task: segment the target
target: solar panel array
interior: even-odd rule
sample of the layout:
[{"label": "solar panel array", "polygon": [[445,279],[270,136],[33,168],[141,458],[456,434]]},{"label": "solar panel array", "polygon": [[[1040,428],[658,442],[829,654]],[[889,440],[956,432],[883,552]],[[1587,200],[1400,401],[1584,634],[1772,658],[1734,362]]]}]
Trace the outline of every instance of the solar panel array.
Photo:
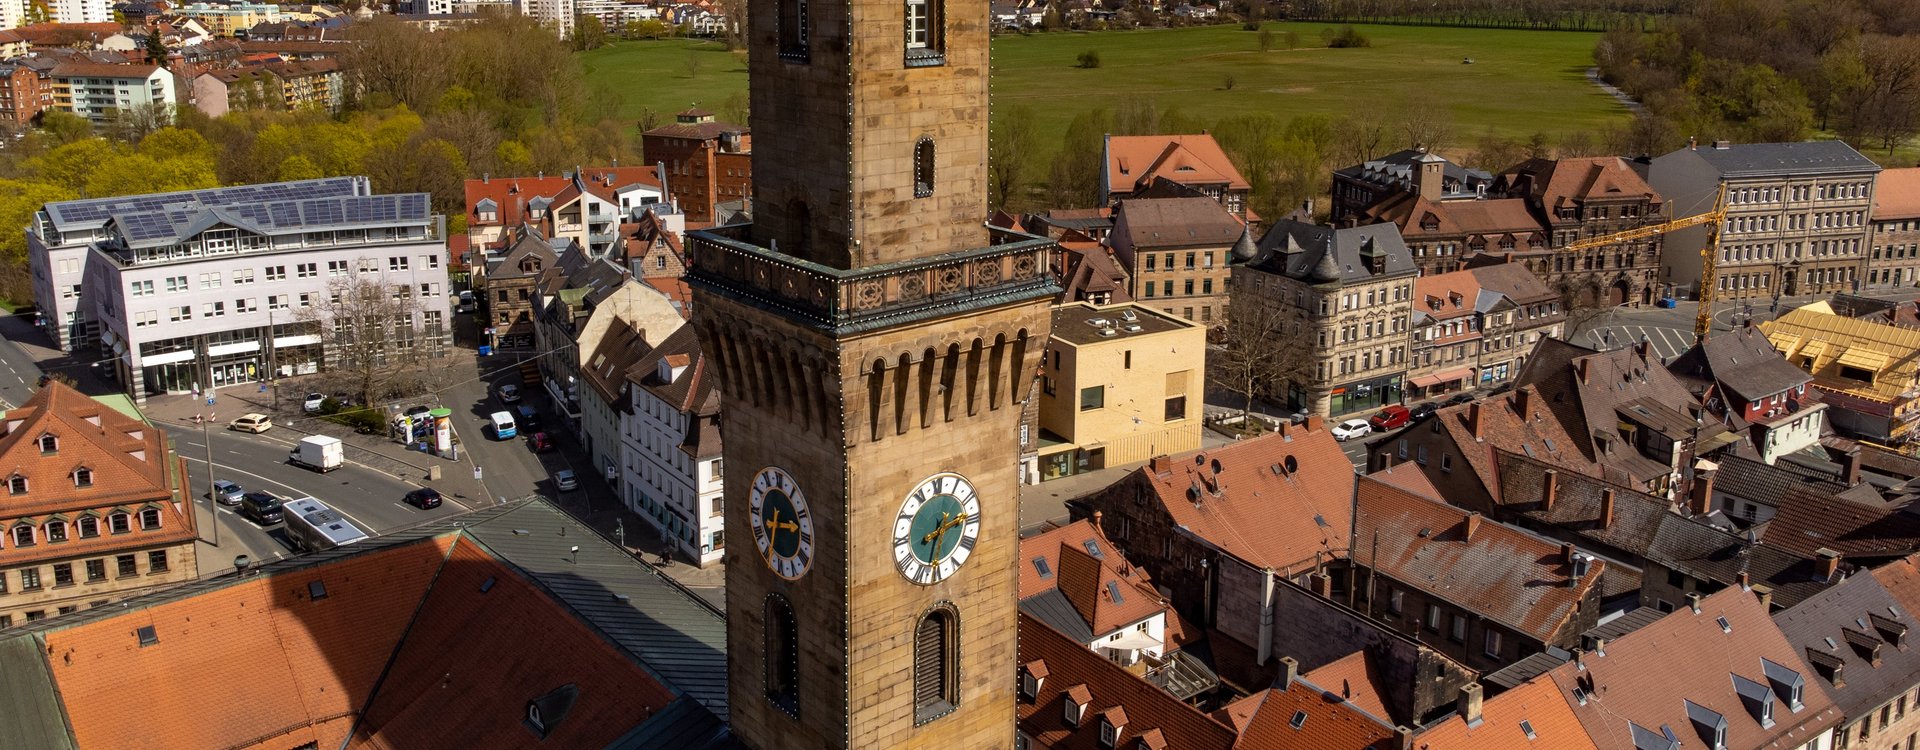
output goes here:
[{"label": "solar panel array", "polygon": [[79,224],[100,224],[113,214],[157,211],[181,205],[216,206],[332,198],[360,195],[364,190],[364,177],[334,177],[320,179],[250,185],[177,192],[77,200],[47,204],[46,209],[56,225],[64,230]]},{"label": "solar panel array", "polygon": [[241,225],[245,228],[265,233],[283,233],[287,231],[320,231],[421,223],[431,219],[431,205],[427,194],[393,194],[387,195],[340,197],[212,207],[200,206],[170,206],[162,210],[130,211],[113,210],[110,215],[131,245],[163,244],[179,240],[199,231],[216,219]]}]

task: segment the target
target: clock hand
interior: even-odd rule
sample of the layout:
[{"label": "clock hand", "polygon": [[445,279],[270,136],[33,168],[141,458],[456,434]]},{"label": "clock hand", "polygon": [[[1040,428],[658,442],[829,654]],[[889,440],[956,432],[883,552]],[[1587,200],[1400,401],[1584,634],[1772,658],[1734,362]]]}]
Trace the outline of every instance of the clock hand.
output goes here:
[{"label": "clock hand", "polygon": [[965,514],[956,514],[949,517],[943,513],[943,522],[938,526],[923,539],[923,543],[932,543],[936,538],[941,537],[949,530],[964,523],[967,517]]}]

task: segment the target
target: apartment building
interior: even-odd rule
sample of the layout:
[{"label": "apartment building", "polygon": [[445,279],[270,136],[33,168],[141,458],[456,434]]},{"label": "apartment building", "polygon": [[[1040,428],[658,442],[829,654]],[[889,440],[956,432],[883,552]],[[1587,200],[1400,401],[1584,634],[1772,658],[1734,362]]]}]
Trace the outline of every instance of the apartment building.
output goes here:
[{"label": "apartment building", "polygon": [[1207,330],[1187,320],[1136,304],[1099,305],[1077,302],[1054,307],[1052,331],[1040,372],[1038,474],[1042,481],[1145,460],[1156,455],[1199,449],[1200,445]]},{"label": "apartment building", "polygon": [[719,420],[720,398],[716,383],[693,327],[681,326],[625,369],[626,408],[620,419],[624,458],[621,487],[624,504],[649,522],[685,556],[703,567],[720,561],[724,551],[723,462]]},{"label": "apartment building", "polygon": [[1453,165],[1434,153],[1418,153],[1407,166],[1409,176],[1405,182],[1396,181],[1381,189],[1377,201],[1347,213],[1338,223],[1395,225],[1421,274],[1445,273],[1464,269],[1470,260],[1483,255],[1531,255],[1547,252],[1549,238],[1522,199],[1489,197],[1483,188],[1467,194],[1450,192],[1446,169]]},{"label": "apartment building", "polygon": [[[52,71],[52,108],[66,111],[87,119],[97,125],[108,124],[116,112],[141,107],[171,107],[176,100],[174,77],[163,67],[149,64],[112,64],[91,62],[76,58],[59,64]],[[171,109],[163,114],[164,119],[171,120]]]},{"label": "apartment building", "polygon": [[313,319],[349,280],[375,278],[397,299],[414,299],[407,319],[394,321],[389,346],[414,349],[427,356],[443,356],[448,343],[444,218],[432,213],[426,194],[374,195],[364,176],[48,204],[36,219],[39,235],[58,237],[61,248],[36,253],[34,269],[56,268],[55,277],[68,278],[66,264],[78,266],[79,278],[54,301],[83,314],[85,322],[61,328],[90,330],[124,389],[140,401],[150,394],[218,388],[280,376],[317,372],[342,353],[327,351]]},{"label": "apartment building", "polygon": [[[1331,197],[1331,221],[1338,223],[1356,217],[1384,199],[1401,194],[1426,192],[1431,200],[1477,199],[1486,197],[1495,179],[1490,173],[1456,164],[1423,148],[1404,150],[1335,171],[1332,178]],[[1439,179],[1424,189],[1418,185],[1424,164],[1437,164]]]},{"label": "apartment building", "polygon": [[50,79],[43,79],[37,70],[25,65],[7,63],[0,65],[0,121],[18,127],[27,127],[52,101]]},{"label": "apartment building", "polygon": [[39,390],[20,407],[6,411],[0,434],[0,460],[5,460],[8,500],[0,521],[0,628],[105,605],[116,600],[197,578],[197,531],[184,461],[176,456],[164,431],[152,425],[123,395],[91,398],[55,380]]},{"label": "apartment building", "polygon": [[1415,281],[1407,384],[1409,399],[1504,383],[1516,374],[1539,339],[1560,334],[1565,323],[1560,297],[1519,262],[1483,266],[1461,271],[1420,277]]},{"label": "apartment building", "polygon": [[51,0],[46,5],[50,13],[52,22],[62,24],[100,24],[113,22],[111,4],[105,0]]},{"label": "apartment building", "polygon": [[1414,281],[1418,271],[1396,228],[1389,223],[1343,229],[1282,219],[1260,240],[1254,257],[1234,273],[1234,295],[1264,309],[1259,316],[1282,334],[1276,344],[1297,351],[1280,376],[1288,382],[1265,383],[1272,399],[1284,398],[1288,408],[1323,416],[1343,415],[1401,402],[1409,357]]},{"label": "apartment building", "polygon": [[563,252],[578,252],[570,240],[550,239],[531,226],[522,224],[511,233],[503,251],[488,259],[484,265],[478,267],[473,283],[487,310],[488,325],[484,332],[494,350],[528,350],[536,347],[535,295],[545,270],[555,267]]},{"label": "apartment building", "polygon": [[495,261],[509,239],[510,231],[526,223],[544,236],[575,241],[598,257],[616,253],[622,244],[619,227],[666,200],[654,168],[633,166],[585,168],[551,176],[541,174],[531,177],[491,177],[467,180],[464,187],[470,246],[487,254],[487,259]]},{"label": "apartment building", "polygon": [[1871,217],[1870,253],[1866,265],[1866,285],[1870,287],[1907,287],[1920,286],[1920,167],[1882,170],[1877,179]]},{"label": "apartment building", "polygon": [[1100,205],[1107,206],[1134,196],[1150,187],[1156,179],[1166,179],[1192,189],[1219,202],[1232,214],[1243,221],[1248,219],[1247,206],[1250,184],[1211,135],[1203,134],[1173,135],[1105,136]]},{"label": "apartment building", "polygon": [[645,131],[642,136],[643,154],[648,164],[665,164],[667,193],[692,224],[709,225],[722,219],[718,204],[749,199],[752,194],[752,146],[750,129],[743,125],[719,122],[711,111],[693,108],[675,114],[675,122]]},{"label": "apartment building", "polygon": [[1253,247],[1248,227],[1212,198],[1188,197],[1184,198],[1137,198],[1120,202],[1114,209],[1114,229],[1108,239],[1116,258],[1131,276],[1133,301],[1209,327],[1225,324],[1230,270],[1236,251],[1244,254]]},{"label": "apartment building", "polygon": [[1666,202],[1626,160],[1616,156],[1554,159],[1531,159],[1502,173],[1495,181],[1493,191],[1505,197],[1522,199],[1548,236],[1548,249],[1517,256],[1550,287],[1583,304],[1622,305],[1651,303],[1664,292],[1659,276],[1664,238],[1660,235],[1574,252],[1558,249],[1570,244],[1666,221]]},{"label": "apartment building", "polygon": [[[1714,285],[1721,299],[1756,299],[1852,291],[1865,281],[1864,263],[1869,257],[1875,179],[1881,167],[1841,141],[1747,144],[1717,141],[1709,145],[1694,145],[1654,158],[1647,167],[1647,181],[1667,200],[1672,218],[1695,216],[1712,210],[1719,191],[1725,190],[1728,212],[1722,226]],[[1668,234],[1663,252],[1663,281],[1680,289],[1694,288],[1699,281],[1700,255],[1708,228],[1695,227]]]},{"label": "apartment building", "polygon": [[260,23],[276,23],[282,20],[280,6],[273,4],[242,2],[215,3],[199,2],[177,6],[172,10],[175,14],[198,21],[217,37],[235,37],[237,32],[249,29]]},{"label": "apartment building", "polygon": [[1816,390],[1808,390],[1813,377],[1785,359],[1761,330],[1749,324],[1724,333],[1716,333],[1669,362],[1666,368],[1688,385],[1714,419],[1745,435],[1764,463],[1773,465],[1779,458],[1817,446],[1827,424],[1827,407]]}]

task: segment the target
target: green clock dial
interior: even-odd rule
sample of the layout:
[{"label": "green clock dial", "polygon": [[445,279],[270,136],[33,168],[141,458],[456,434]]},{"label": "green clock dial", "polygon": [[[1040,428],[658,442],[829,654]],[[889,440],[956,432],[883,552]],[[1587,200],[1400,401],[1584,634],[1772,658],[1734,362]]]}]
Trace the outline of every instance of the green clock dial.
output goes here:
[{"label": "green clock dial", "polygon": [[756,545],[766,564],[778,575],[789,580],[796,580],[805,575],[814,556],[814,534],[811,514],[804,495],[796,481],[784,471],[775,467],[767,467],[755,476],[750,490],[749,519]]},{"label": "green clock dial", "polygon": [[974,488],[967,479],[957,474],[948,472],[932,475],[917,485],[904,501],[893,528],[894,555],[899,573],[908,580],[921,585],[930,585],[949,578],[966,562],[974,547],[981,527],[980,502]]}]

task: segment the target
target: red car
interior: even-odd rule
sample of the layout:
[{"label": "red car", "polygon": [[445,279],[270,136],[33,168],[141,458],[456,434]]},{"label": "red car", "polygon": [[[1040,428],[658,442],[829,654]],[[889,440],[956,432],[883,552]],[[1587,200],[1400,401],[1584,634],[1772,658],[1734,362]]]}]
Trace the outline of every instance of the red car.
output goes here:
[{"label": "red car", "polygon": [[531,437],[529,443],[533,451],[537,453],[542,453],[554,450],[556,446],[550,436],[544,432],[536,432]]},{"label": "red car", "polygon": [[1407,424],[1411,418],[1411,413],[1406,407],[1399,405],[1389,405],[1381,412],[1370,418],[1369,423],[1376,431],[1384,431],[1398,428]]}]

